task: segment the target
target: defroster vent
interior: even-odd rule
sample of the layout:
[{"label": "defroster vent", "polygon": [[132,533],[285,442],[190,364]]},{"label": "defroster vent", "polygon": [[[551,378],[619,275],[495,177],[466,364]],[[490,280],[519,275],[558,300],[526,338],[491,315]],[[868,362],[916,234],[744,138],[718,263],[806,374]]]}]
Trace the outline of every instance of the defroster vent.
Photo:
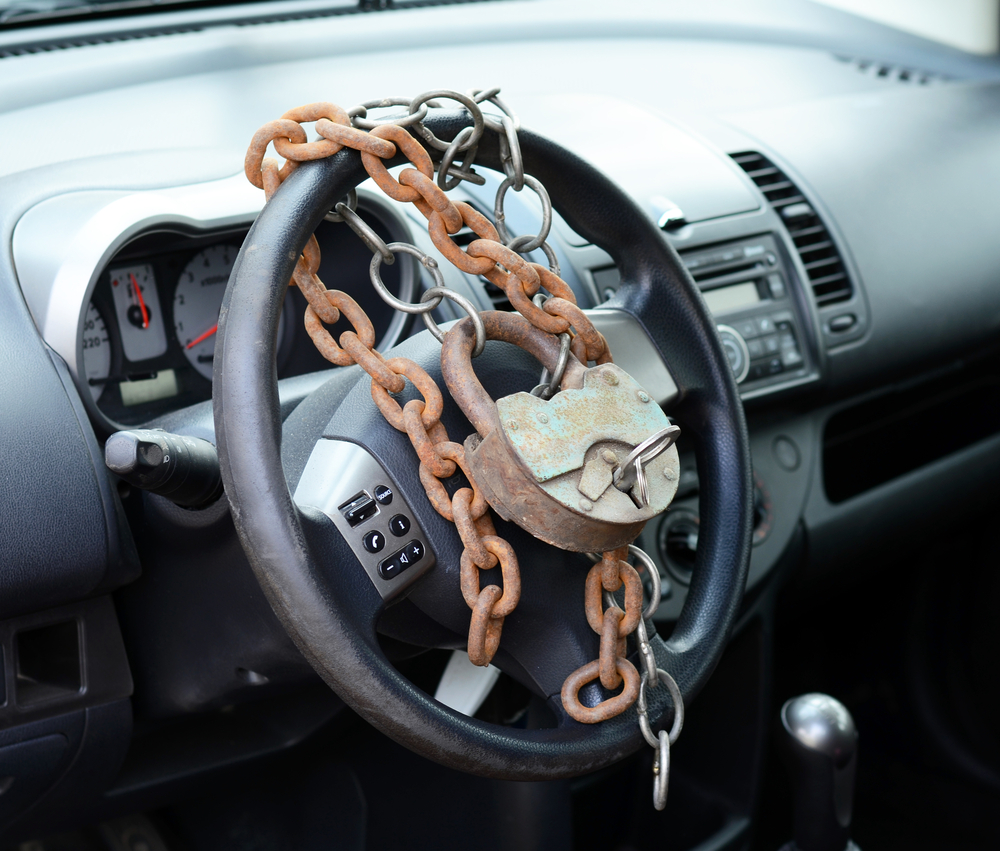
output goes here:
[{"label": "defroster vent", "polygon": [[781,217],[795,245],[806,271],[818,305],[825,306],[848,300],[852,294],[852,287],[840,256],[828,230],[796,185],[768,159],[759,153],[748,151],[730,155],[762,191],[768,201]]}]

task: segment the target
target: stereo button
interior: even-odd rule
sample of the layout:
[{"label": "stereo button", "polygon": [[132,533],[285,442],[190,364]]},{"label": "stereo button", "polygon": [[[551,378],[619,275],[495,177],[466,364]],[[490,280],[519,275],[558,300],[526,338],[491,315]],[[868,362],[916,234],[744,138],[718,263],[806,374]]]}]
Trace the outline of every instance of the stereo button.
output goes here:
[{"label": "stereo button", "polygon": [[718,329],[724,351],[729,361],[737,383],[741,382],[745,379],[750,366],[750,357],[746,342],[733,328],[719,324]]},{"label": "stereo button", "polygon": [[767,280],[772,299],[777,300],[783,299],[786,295],[786,291],[784,283],[780,274],[775,273],[768,276]]},{"label": "stereo button", "polygon": [[830,319],[829,327],[831,332],[838,333],[842,333],[852,328],[858,320],[854,314],[844,314]]},{"label": "stereo button", "polygon": [[782,351],[782,362],[785,368],[791,368],[799,366],[803,361],[803,357],[797,348],[787,348]]}]

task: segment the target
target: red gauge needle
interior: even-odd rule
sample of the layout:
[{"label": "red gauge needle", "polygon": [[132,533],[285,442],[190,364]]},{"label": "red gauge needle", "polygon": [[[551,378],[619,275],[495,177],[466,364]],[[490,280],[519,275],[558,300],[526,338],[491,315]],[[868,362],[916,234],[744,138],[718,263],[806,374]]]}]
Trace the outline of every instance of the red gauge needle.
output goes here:
[{"label": "red gauge needle", "polygon": [[185,348],[190,349],[202,342],[217,332],[218,324],[214,325],[208,330],[195,339],[188,343]]},{"label": "red gauge needle", "polygon": [[143,329],[148,329],[149,325],[149,318],[147,309],[139,286],[134,273],[130,273],[130,277],[133,285],[134,291],[137,296],[143,319]]}]

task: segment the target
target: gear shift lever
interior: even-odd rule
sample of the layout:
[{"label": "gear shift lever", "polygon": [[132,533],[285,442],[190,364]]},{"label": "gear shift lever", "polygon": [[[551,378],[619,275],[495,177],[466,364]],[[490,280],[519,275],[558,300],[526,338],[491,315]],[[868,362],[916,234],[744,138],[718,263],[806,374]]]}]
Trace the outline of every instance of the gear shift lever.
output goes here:
[{"label": "gear shift lever", "polygon": [[824,694],[811,693],[787,701],[781,711],[781,721],[786,733],[785,748],[793,787],[794,801],[794,840],[781,851],[859,851],[849,837],[852,813],[857,752],[857,732],[851,715],[840,702]]}]

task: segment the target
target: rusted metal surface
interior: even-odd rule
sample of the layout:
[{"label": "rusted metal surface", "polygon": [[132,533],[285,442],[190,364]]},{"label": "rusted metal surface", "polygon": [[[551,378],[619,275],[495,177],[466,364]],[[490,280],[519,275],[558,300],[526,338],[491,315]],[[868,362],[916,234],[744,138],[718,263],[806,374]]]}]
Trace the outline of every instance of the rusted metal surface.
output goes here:
[{"label": "rusted metal surface", "polygon": [[634,704],[639,692],[640,677],[634,666],[624,658],[616,659],[616,670],[625,682],[621,693],[603,701],[594,707],[587,707],[579,701],[579,692],[584,686],[598,678],[600,673],[600,660],[595,660],[583,666],[572,673],[566,678],[561,691],[561,701],[568,714],[575,720],[581,723],[594,724],[617,716]]},{"label": "rusted metal surface", "polygon": [[341,346],[336,342],[331,334],[323,325],[319,316],[310,303],[305,310],[305,327],[314,344],[327,360],[342,366],[350,365],[356,360],[343,346],[347,341],[343,338],[350,334],[366,350],[371,350],[375,342],[375,333],[373,324],[365,312],[350,295],[341,291],[327,290],[324,295],[338,320],[342,314],[354,327],[355,331],[341,334]]},{"label": "rusted metal surface", "polygon": [[[629,375],[611,363],[589,370],[572,357],[564,374],[563,391],[547,401],[523,392],[492,402],[471,369],[472,325],[464,319],[447,334],[442,351],[442,370],[450,392],[482,437],[465,441],[473,476],[490,504],[503,518],[517,523],[539,539],[568,551],[599,552],[629,544],[641,531],[645,522],[665,509],[674,496],[680,473],[676,448],[671,448],[649,463],[648,474],[654,499],[643,505],[611,485],[611,472],[633,447],[670,424],[666,417]],[[482,313],[488,339],[509,342],[528,350],[550,369],[558,357],[558,341],[520,317],[500,312]],[[595,497],[583,482],[590,462],[605,470],[606,484]]]},{"label": "rusted metal surface", "polygon": [[[476,341],[472,322],[466,319],[453,326],[445,337],[441,353],[442,373],[449,391],[479,434],[484,435],[493,430],[498,422],[495,402],[489,397],[471,366],[472,352]],[[559,356],[559,339],[538,330],[522,317],[500,311],[488,311],[480,314],[488,340],[501,341],[515,345],[530,353],[546,367],[554,368]],[[571,357],[564,373],[562,388],[581,387],[585,366]]]},{"label": "rusted metal surface", "polygon": [[[642,612],[642,582],[636,570],[624,560],[629,550],[625,547],[604,552],[602,560],[593,566],[588,574],[585,587],[585,612],[590,626],[601,637],[599,658],[577,670],[566,679],[561,695],[564,707],[575,720],[587,723],[613,716],[622,711],[622,705],[630,706],[639,693],[640,677],[634,666],[626,658],[626,637],[638,627]],[[613,690],[624,684],[622,692],[593,707],[584,707],[577,696],[581,687],[598,678],[605,689]],[[625,585],[625,607],[623,611],[616,606],[604,607],[604,592],[612,594]]]},{"label": "rusted metal surface", "polygon": [[[420,461],[419,476],[434,510],[455,523],[465,549],[461,558],[461,587],[470,610],[469,657],[475,664],[488,665],[500,643],[503,619],[513,611],[521,593],[517,558],[510,544],[497,536],[488,509],[490,504],[543,540],[567,549],[606,552],[586,582],[588,622],[602,638],[600,658],[569,675],[561,693],[566,710],[577,720],[592,724],[618,714],[633,704],[639,691],[639,675],[625,657],[625,637],[636,628],[643,589],[634,570],[622,559],[646,518],[611,523],[597,513],[569,509],[566,495],[548,493],[539,485],[557,480],[559,475],[537,476],[541,465],[528,446],[529,463],[520,458],[503,427],[503,419],[472,370],[471,357],[476,340],[472,321],[463,319],[444,337],[441,366],[448,388],[478,432],[461,445],[452,441],[440,421],[444,400],[435,381],[414,361],[394,357],[387,361],[374,348],[374,328],[365,313],[345,292],[328,291],[318,276],[320,250],[313,236],[297,262],[292,281],[307,299],[306,328],[322,355],[337,365],[358,364],[372,377],[372,397],[390,425],[407,434]],[[553,372],[561,354],[558,334],[571,334],[571,352],[559,386],[565,391],[585,389],[588,360],[604,365],[612,360],[606,342],[577,304],[572,290],[556,273],[554,256],[543,234],[529,238],[549,255],[553,269],[528,262],[502,240],[492,222],[464,202],[453,203],[434,179],[435,167],[423,145],[405,128],[410,127],[446,154],[449,164],[461,150],[467,152],[461,171],[448,171],[471,180],[475,149],[483,129],[483,115],[472,97],[453,92],[427,93],[408,103],[411,111],[380,122],[366,119],[367,109],[399,103],[396,99],[372,102],[349,112],[326,101],[295,108],[256,131],[244,162],[247,178],[270,198],[299,162],[330,156],[346,147],[359,151],[365,169],[376,184],[393,200],[414,204],[427,219],[431,241],[447,259],[464,272],[483,276],[501,288],[522,316],[488,311],[481,315],[487,338],[520,345]],[[465,105],[476,121],[472,130],[450,143],[434,138],[422,124],[431,97],[448,97]],[[605,471],[596,466],[581,490],[584,467],[594,459],[610,466],[618,457],[608,440],[595,439],[594,446],[574,447],[573,463],[579,461],[575,495],[599,505],[609,490]],[[517,192],[525,183],[514,121],[505,118],[501,138],[506,179]],[[624,687],[621,693],[592,708],[579,704],[578,689],[599,676],[606,688]],[[601,595],[625,584],[626,610],[603,610]],[[564,420],[567,439],[583,441],[585,411]],[[458,467],[472,484],[450,496],[440,481],[453,475]],[[423,396],[400,407],[390,394],[402,392],[408,379]],[[394,178],[383,162],[401,152],[411,163]],[[465,225],[479,237],[464,250],[450,238]],[[503,586],[480,584],[480,572],[500,565]],[[334,338],[325,326],[336,324],[343,315],[353,327]],[[320,139],[310,143],[301,123],[313,122]],[[270,143],[286,161],[283,165],[264,157]],[[531,301],[543,287],[551,297],[542,304]],[[507,112],[492,90],[480,94]],[[534,180],[536,190],[552,216],[546,192]],[[554,534],[559,527],[572,529],[568,536]],[[451,189],[463,178],[450,182],[438,179]]]},{"label": "rusted metal surface", "polygon": [[502,436],[501,429],[495,429],[481,440],[475,434],[466,440],[466,447],[473,475],[490,504],[502,518],[519,524],[537,538],[565,550],[576,552],[598,552],[630,543],[641,532],[646,521],[642,519],[633,523],[609,522],[569,508],[540,487]]}]

